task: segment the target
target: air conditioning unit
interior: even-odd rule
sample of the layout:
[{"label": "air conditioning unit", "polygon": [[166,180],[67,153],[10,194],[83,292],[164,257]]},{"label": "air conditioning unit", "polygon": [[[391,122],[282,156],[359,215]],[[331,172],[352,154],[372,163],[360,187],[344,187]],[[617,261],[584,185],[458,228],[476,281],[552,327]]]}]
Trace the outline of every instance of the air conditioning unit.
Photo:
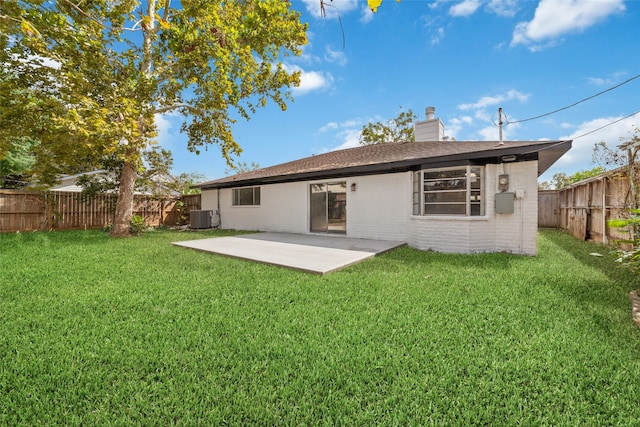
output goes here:
[{"label": "air conditioning unit", "polygon": [[212,228],[213,210],[190,210],[190,228],[195,229],[205,229]]}]

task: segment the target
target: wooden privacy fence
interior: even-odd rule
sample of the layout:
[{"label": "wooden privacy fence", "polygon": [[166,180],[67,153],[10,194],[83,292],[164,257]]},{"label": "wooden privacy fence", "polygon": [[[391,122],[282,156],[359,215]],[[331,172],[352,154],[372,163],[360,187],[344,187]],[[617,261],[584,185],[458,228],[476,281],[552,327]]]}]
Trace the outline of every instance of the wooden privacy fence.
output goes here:
[{"label": "wooden privacy fence", "polygon": [[[4,190],[0,190],[0,232],[32,231],[41,230],[60,230],[102,228],[107,226],[113,222],[116,199],[116,195],[99,195],[88,197],[76,192],[31,192]],[[161,199],[148,196],[139,196],[134,196],[133,213],[144,218],[146,224],[152,226],[172,226],[185,224],[188,220],[190,210],[200,208],[200,195],[192,195],[175,198]]]},{"label": "wooden privacy fence", "polygon": [[608,227],[608,220],[628,217],[630,187],[627,173],[621,169],[600,175],[577,183],[571,186],[559,190],[539,192],[539,227],[551,227],[565,229],[577,238],[606,244],[616,240],[629,238],[628,232],[623,229]]}]

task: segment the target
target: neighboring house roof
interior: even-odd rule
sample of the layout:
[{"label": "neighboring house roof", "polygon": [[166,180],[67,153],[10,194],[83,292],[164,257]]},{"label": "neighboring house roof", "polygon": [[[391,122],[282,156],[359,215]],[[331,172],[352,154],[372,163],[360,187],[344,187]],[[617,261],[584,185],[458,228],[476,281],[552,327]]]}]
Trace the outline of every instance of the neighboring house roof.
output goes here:
[{"label": "neighboring house roof", "polygon": [[310,179],[321,179],[369,174],[377,174],[415,170],[422,167],[441,167],[459,165],[467,163],[500,163],[503,156],[516,156],[508,161],[521,161],[538,160],[538,176],[545,171],[566,152],[571,148],[571,140],[563,141],[507,141],[502,144],[496,141],[437,141],[379,144],[334,151],[264,168],[194,185],[196,189],[221,188],[286,182]]},{"label": "neighboring house roof", "polygon": [[64,175],[60,176],[59,183],[53,187],[49,188],[49,191],[60,192],[82,192],[83,189],[82,186],[77,185],[77,180],[82,176],[87,175],[91,176],[96,175],[102,175],[106,176],[109,172],[105,170],[96,170],[72,175]]},{"label": "neighboring house roof", "polygon": [[[85,175],[94,176],[99,176],[106,179],[112,179],[111,172],[104,170],[96,170],[72,175],[62,175],[58,184],[50,188],[49,191],[58,192],[83,192],[83,187],[77,184],[78,178]],[[155,188],[139,188],[134,191],[134,194],[139,195],[153,195],[159,191],[166,193],[172,196],[179,196],[182,194],[170,188],[168,184],[175,178],[159,173],[150,177],[152,183]]]}]

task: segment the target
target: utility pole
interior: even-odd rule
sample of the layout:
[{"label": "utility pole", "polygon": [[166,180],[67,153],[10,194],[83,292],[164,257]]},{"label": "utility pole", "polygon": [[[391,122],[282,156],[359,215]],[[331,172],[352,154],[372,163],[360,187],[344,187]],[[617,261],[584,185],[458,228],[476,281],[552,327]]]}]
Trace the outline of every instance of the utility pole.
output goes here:
[{"label": "utility pole", "polygon": [[499,145],[503,145],[503,130],[502,111],[502,107],[499,107],[498,110],[498,116],[499,136]]}]

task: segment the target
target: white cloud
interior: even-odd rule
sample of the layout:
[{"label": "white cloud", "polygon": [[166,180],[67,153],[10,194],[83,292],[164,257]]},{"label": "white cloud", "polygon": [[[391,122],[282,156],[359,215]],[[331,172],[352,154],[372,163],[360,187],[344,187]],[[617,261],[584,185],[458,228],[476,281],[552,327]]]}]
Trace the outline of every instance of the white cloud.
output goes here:
[{"label": "white cloud", "polygon": [[452,118],[447,120],[445,124],[445,136],[451,138],[460,139],[459,135],[463,130],[471,127],[475,124],[476,120],[472,116],[466,115],[461,116]]},{"label": "white cloud", "polygon": [[616,72],[612,73],[611,77],[604,77],[606,78],[598,77],[586,77],[585,80],[591,84],[598,86],[611,86],[617,84],[624,77],[626,73],[622,72]]},{"label": "white cloud", "polygon": [[342,66],[346,65],[349,62],[344,52],[340,50],[334,50],[328,45],[325,50],[324,58],[327,62],[336,63]]},{"label": "white cloud", "polygon": [[359,141],[361,130],[359,129],[348,129],[338,133],[338,137],[343,140],[343,143],[330,151],[334,151],[343,149],[352,148],[360,146]]},{"label": "white cloud", "polygon": [[497,116],[496,118],[497,110],[495,110],[491,113],[490,113],[483,109],[478,110],[474,112],[474,117],[478,120],[488,122],[493,121],[493,120],[497,121]]},{"label": "white cloud", "polygon": [[469,16],[473,14],[478,10],[481,5],[480,0],[463,0],[463,1],[453,6],[449,9],[449,14],[454,17]]},{"label": "white cloud", "polygon": [[[488,141],[495,141],[499,140],[499,128],[496,126],[485,126],[477,131],[477,133],[480,137],[481,140]],[[503,131],[503,139],[505,139],[504,130]]]},{"label": "white cloud", "polygon": [[339,126],[337,122],[330,122],[320,128],[319,131],[320,133],[324,133],[331,130],[335,130],[338,129],[338,125]]},{"label": "white cloud", "polygon": [[555,173],[565,173],[569,175],[581,170],[587,170],[599,166],[593,162],[593,147],[601,141],[605,141],[610,148],[615,148],[621,143],[619,138],[629,138],[634,126],[640,126],[640,117],[634,116],[613,124],[586,136],[578,137],[620,119],[622,117],[605,117],[587,121],[573,127],[574,130],[570,134],[561,136],[559,140],[573,139],[572,148],[561,158],[546,172],[540,178],[540,180],[550,180]]},{"label": "white cloud", "polygon": [[369,7],[365,4],[361,9],[361,16],[359,20],[361,23],[365,24],[371,22],[373,19],[375,14],[373,13]]},{"label": "white cloud", "polygon": [[[480,140],[489,141],[498,141],[500,137],[500,130],[497,124],[492,123],[476,131],[480,138]],[[502,135],[503,142],[514,139],[513,135],[519,126],[516,124],[512,124],[508,126],[503,126]]]},{"label": "white cloud", "polygon": [[156,114],[154,118],[156,127],[159,134],[162,133],[164,134],[169,132],[172,126],[172,124],[170,120],[169,119],[169,114]]},{"label": "white cloud", "polygon": [[597,86],[600,86],[611,83],[607,80],[602,78],[595,78],[587,77],[586,80],[590,83]]},{"label": "white cloud", "polygon": [[486,107],[498,105],[505,102],[515,100],[522,102],[526,102],[529,97],[529,94],[524,94],[516,90],[510,90],[505,93],[497,95],[489,96],[485,96],[481,98],[477,101],[473,103],[461,104],[457,107],[462,110],[468,110],[486,108]]},{"label": "white cloud", "polygon": [[315,38],[315,34],[312,32],[307,32],[307,37],[308,43],[302,47],[302,54],[297,58],[296,62],[301,63],[308,64],[312,64],[321,62],[321,58],[320,58],[312,54],[313,48],[313,39]]},{"label": "white cloud", "polygon": [[293,88],[293,92],[299,95],[307,93],[312,91],[317,90],[328,88],[332,86],[333,82],[333,78],[331,74],[317,71],[302,71],[300,83],[299,87]]},{"label": "white cloud", "polygon": [[325,18],[339,18],[337,17],[353,10],[358,10],[358,0],[325,0],[322,2],[324,5],[324,9],[321,5],[321,0],[301,0],[305,5],[308,12],[313,16],[317,18],[323,17],[323,13]]},{"label": "white cloud", "polygon": [[[331,130],[340,130],[342,133],[345,129],[348,130],[354,128],[358,128],[363,126],[364,121],[358,117],[354,119],[348,119],[341,122],[329,122],[320,128],[318,132],[325,132]],[[371,119],[370,122],[373,122],[374,119]]]},{"label": "white cloud", "polygon": [[517,24],[513,34],[511,45],[513,46],[521,44],[531,46],[531,50],[539,50],[545,47],[550,41],[558,38],[565,34],[584,30],[596,24],[612,14],[619,13],[625,10],[624,0],[599,0],[595,1],[573,0],[541,0],[536,9],[534,17],[531,21]]},{"label": "white cloud", "polygon": [[156,128],[158,133],[156,139],[159,145],[166,149],[170,150],[177,145],[176,142],[182,143],[187,137],[184,135],[180,134],[180,129],[182,122],[182,116],[177,112],[169,112],[171,113],[157,114],[154,117]]},{"label": "white cloud", "polygon": [[516,13],[518,9],[518,5],[516,0],[490,0],[486,8],[491,12],[497,15],[507,17],[513,17]]},{"label": "white cloud", "polygon": [[430,44],[433,45],[439,44],[444,37],[444,29],[440,26],[432,36],[430,40]]},{"label": "white cloud", "polygon": [[29,56],[28,60],[31,66],[36,68],[41,67],[50,68],[56,70],[60,70],[62,65],[59,61],[53,59],[40,56]]},{"label": "white cloud", "polygon": [[[526,102],[530,96],[513,89],[501,94],[483,96],[475,102],[458,105],[458,108],[466,113],[461,116],[451,119],[446,129],[449,136],[459,139],[499,140],[498,113],[497,108],[491,111],[488,107],[495,107],[511,101]],[[513,124],[506,126],[507,118],[506,113],[503,117],[503,140],[513,139],[513,136],[519,125]]]},{"label": "white cloud", "polygon": [[334,80],[332,75],[328,72],[316,71],[306,71],[296,65],[284,64],[284,67],[287,72],[300,71],[301,73],[299,86],[292,88],[293,94],[300,95],[316,90],[328,88],[332,86]]},{"label": "white cloud", "polygon": [[366,120],[359,118],[354,118],[352,119],[348,119],[341,122],[329,122],[319,129],[319,133],[333,134],[333,136],[337,142],[335,146],[331,147],[325,147],[320,150],[321,153],[343,149],[356,147],[359,146],[359,140],[362,128],[365,123],[371,122],[379,120],[379,118]]}]

